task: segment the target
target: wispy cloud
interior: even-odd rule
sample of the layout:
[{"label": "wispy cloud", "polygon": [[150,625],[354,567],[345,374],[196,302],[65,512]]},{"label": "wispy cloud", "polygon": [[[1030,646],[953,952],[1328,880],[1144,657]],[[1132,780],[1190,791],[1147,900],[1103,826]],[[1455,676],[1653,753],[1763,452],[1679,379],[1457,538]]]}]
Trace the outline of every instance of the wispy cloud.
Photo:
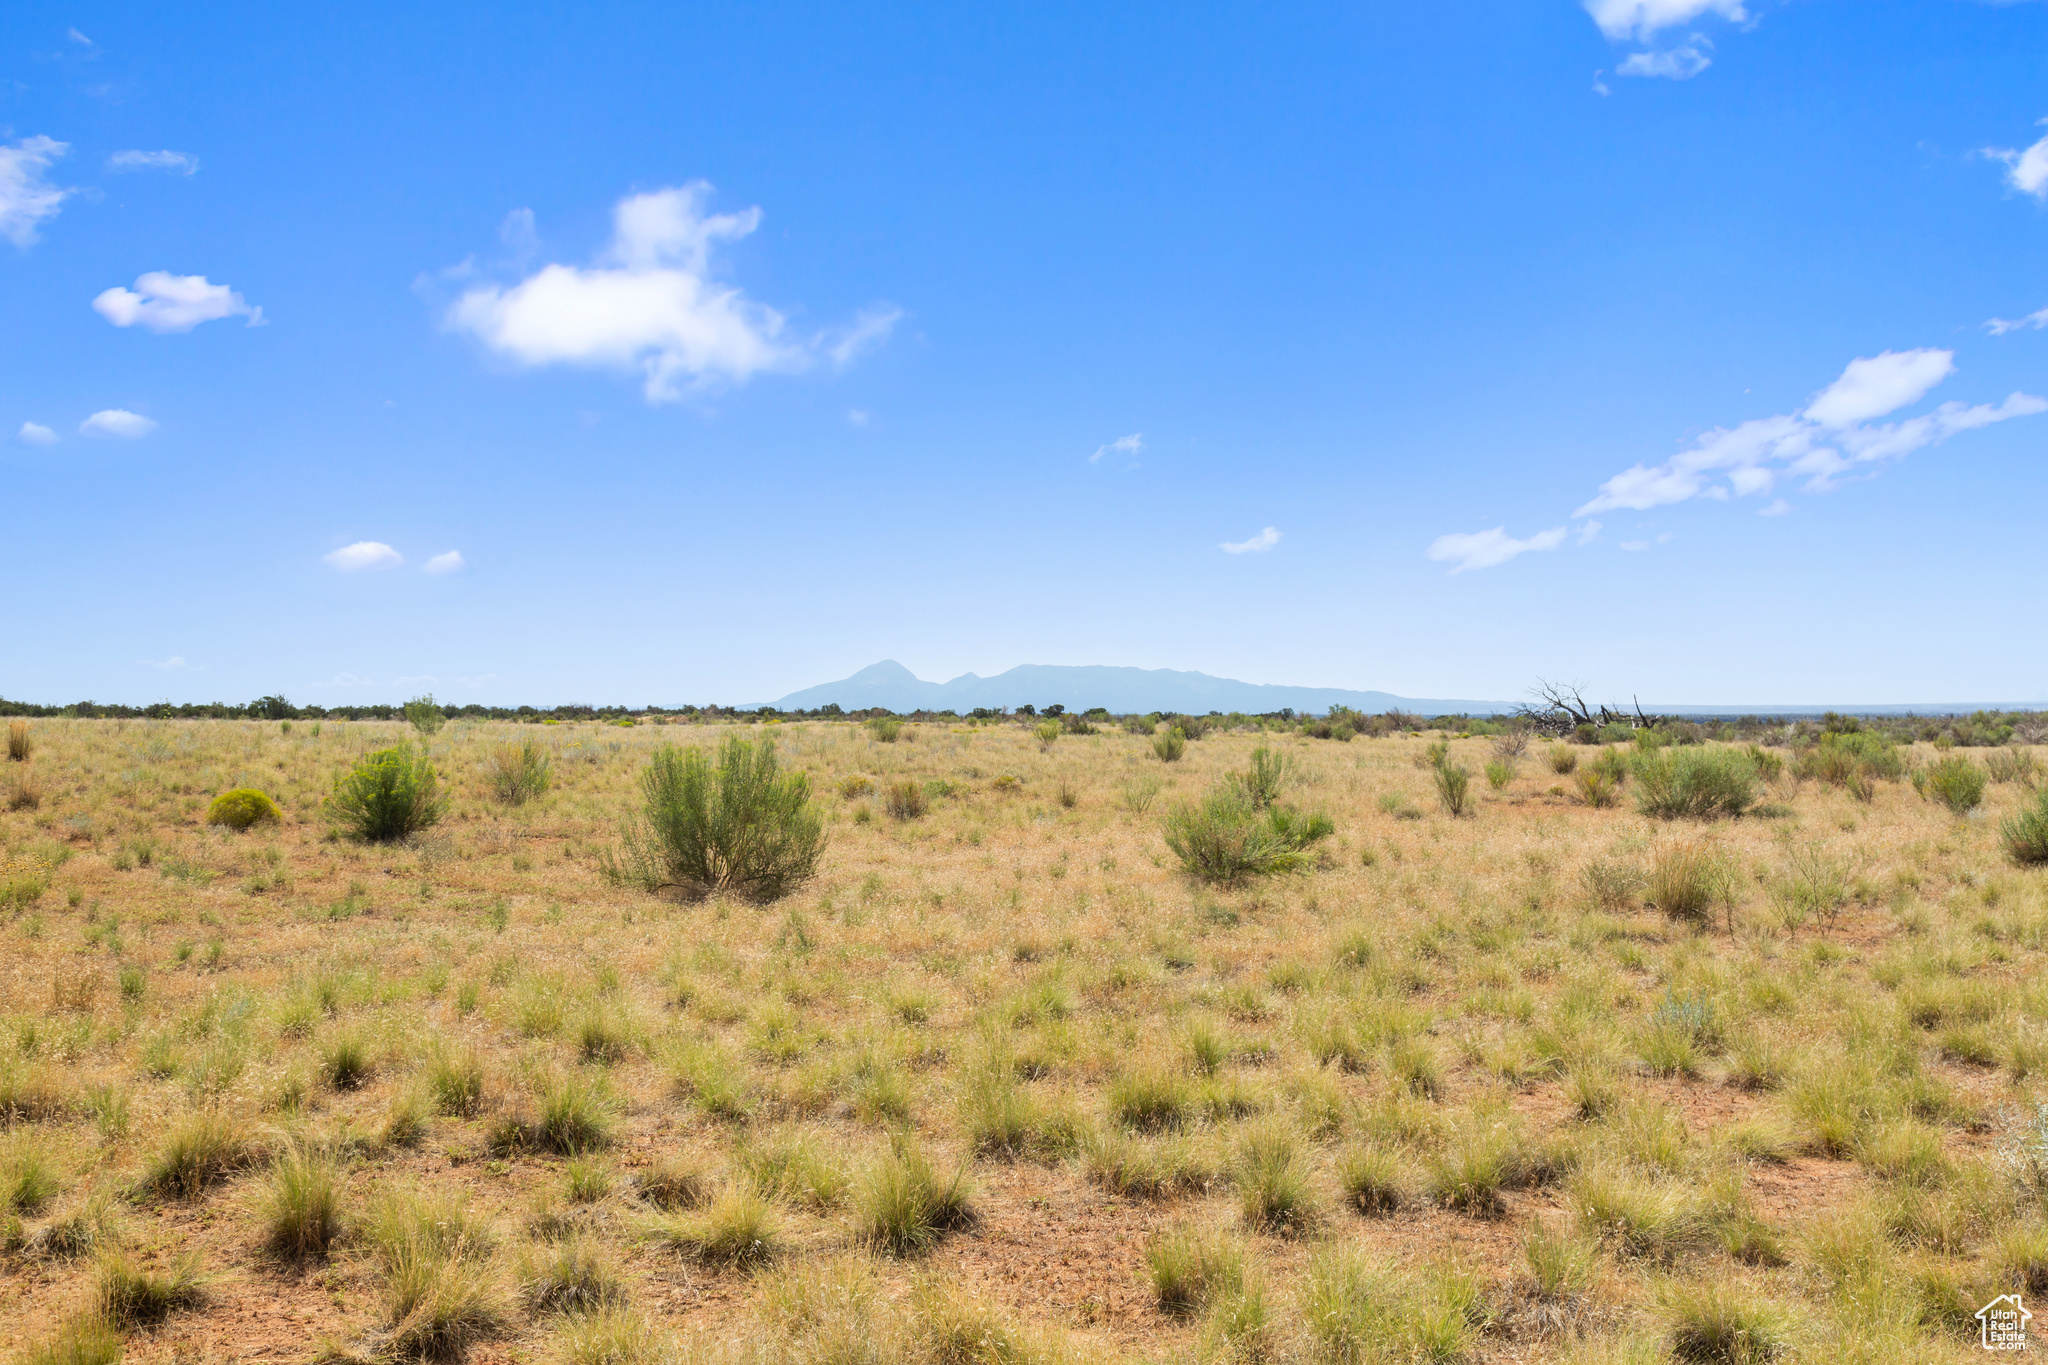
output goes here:
[{"label": "wispy cloud", "polygon": [[1708,54],[1713,45],[1705,36],[1694,33],[1682,46],[1658,51],[1642,51],[1630,54],[1616,66],[1617,75],[1624,76],[1688,80],[1706,70],[1712,63]]},{"label": "wispy cloud", "polygon": [[134,291],[118,286],[105,290],[93,299],[92,308],[117,327],[141,326],[159,333],[187,332],[203,323],[235,316],[246,316],[250,327],[265,325],[262,308],[252,306],[228,286],[211,284],[203,275],[179,276],[157,270],[138,277]]},{"label": "wispy cloud", "polygon": [[1663,29],[1685,25],[1710,12],[1733,22],[1744,22],[1748,17],[1742,0],[1583,0],[1584,7],[1606,37],[1613,41],[1647,40]]},{"label": "wispy cloud", "polygon": [[359,541],[333,551],[323,557],[323,561],[331,567],[344,572],[394,568],[403,565],[403,558],[391,545],[373,541]]},{"label": "wispy cloud", "polygon": [[30,136],[10,145],[0,143],[0,235],[24,250],[35,243],[39,225],[59,212],[64,199],[76,191],[51,184],[47,178],[47,169],[67,152],[70,145],[44,136]]},{"label": "wispy cloud", "polygon": [[191,176],[200,168],[198,158],[192,154],[169,150],[148,151],[140,150],[116,151],[107,158],[106,167],[111,172],[162,171]]},{"label": "wispy cloud", "polygon": [[466,561],[458,551],[451,550],[431,557],[423,566],[426,573],[439,576],[458,572],[466,568]]},{"label": "wispy cloud", "polygon": [[1994,318],[1986,321],[1985,328],[1991,335],[2000,336],[2021,330],[2040,330],[2048,327],[2048,306],[2018,319],[2009,319]]},{"label": "wispy cloud", "polygon": [[1112,456],[1134,457],[1142,451],[1144,443],[1141,433],[1133,433],[1100,446],[1089,458],[1089,463],[1100,463],[1106,458]]},{"label": "wispy cloud", "polygon": [[174,655],[162,660],[152,660],[146,661],[150,667],[164,671],[178,671],[187,668],[187,662],[183,657]]},{"label": "wispy cloud", "polygon": [[1276,546],[1282,538],[1282,533],[1272,526],[1264,527],[1257,535],[1243,541],[1222,543],[1219,548],[1228,554],[1237,555],[1249,553],[1264,553]]},{"label": "wispy cloud", "polygon": [[1895,423],[1872,423],[1919,400],[1954,372],[1952,351],[1926,348],[1856,359],[1800,412],[1746,421],[1732,428],[1716,428],[1697,439],[1689,449],[1657,465],[1638,464],[1610,478],[1573,515],[1588,516],[1615,509],[1644,510],[1701,497],[1728,498],[1772,493],[1781,479],[1800,479],[1808,492],[1825,492],[1850,473],[1867,473],[1960,432],[2048,410],[2048,400],[2016,391],[1999,404],[1946,403],[1931,413]]},{"label": "wispy cloud", "polygon": [[2048,136],[2023,149],[1985,148],[1986,157],[2002,162],[2007,168],[2007,183],[2012,188],[2041,200],[2048,201]]},{"label": "wispy cloud", "polygon": [[24,443],[45,446],[55,444],[58,439],[56,432],[48,426],[31,421],[24,421],[17,433],[16,439]]},{"label": "wispy cloud", "polygon": [[132,439],[143,437],[156,430],[159,424],[152,419],[123,409],[108,409],[96,412],[82,422],[79,429],[82,434],[90,437]]},{"label": "wispy cloud", "polygon": [[1438,537],[1427,550],[1426,557],[1434,561],[1451,563],[1453,575],[1469,570],[1493,567],[1529,552],[1554,550],[1564,542],[1568,528],[1559,526],[1522,539],[1509,537],[1503,526],[1475,533],[1453,533]]},{"label": "wispy cloud", "polygon": [[[468,288],[444,314],[447,327],[474,335],[489,349],[527,367],[562,364],[638,371],[647,401],[660,404],[721,383],[740,383],[759,373],[805,370],[821,356],[840,366],[885,339],[903,313],[891,304],[875,304],[846,326],[802,338],[791,337],[785,315],[713,276],[713,249],[753,234],[762,219],[759,207],[722,215],[705,212],[711,186],[695,181],[687,186],[628,196],[615,206],[613,243],[591,266],[548,264],[513,285],[484,284]],[[533,231],[529,215],[519,235]]]}]

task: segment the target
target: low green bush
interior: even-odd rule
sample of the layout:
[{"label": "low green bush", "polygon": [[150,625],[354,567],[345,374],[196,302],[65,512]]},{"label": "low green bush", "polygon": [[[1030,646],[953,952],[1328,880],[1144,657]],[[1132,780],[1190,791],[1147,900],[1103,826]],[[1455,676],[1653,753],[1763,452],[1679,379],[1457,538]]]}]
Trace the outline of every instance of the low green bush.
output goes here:
[{"label": "low green bush", "polygon": [[1951,753],[1932,764],[1914,772],[1912,779],[1916,791],[1925,799],[1939,802],[1955,814],[1964,815],[1981,804],[1987,780],[1985,771],[1962,755]]},{"label": "low green bush", "polygon": [[544,795],[550,786],[552,777],[552,757],[547,748],[537,740],[529,739],[497,745],[491,752],[486,765],[486,775],[494,797],[503,804],[517,806]]},{"label": "low green bush", "polygon": [[1300,870],[1311,863],[1310,847],[1335,831],[1327,815],[1300,812],[1273,805],[1260,813],[1237,786],[1224,786],[1197,803],[1182,804],[1166,815],[1163,831],[1166,843],[1188,872],[1205,881],[1234,882],[1248,877]]},{"label": "low green bush", "polygon": [[437,771],[422,753],[416,754],[408,743],[368,754],[339,779],[325,804],[329,817],[359,838],[371,842],[389,842],[420,832],[439,822],[446,810],[446,800],[440,793]]},{"label": "low green bush", "polygon": [[2005,851],[2014,862],[2029,866],[2048,863],[2048,789],[2036,795],[2031,805],[2023,807],[2000,825],[2000,838]]},{"label": "low green bush", "polygon": [[1185,752],[1188,736],[1180,727],[1176,726],[1157,733],[1153,740],[1153,748],[1156,755],[1162,762],[1175,762],[1180,760]]},{"label": "low green bush", "polygon": [[403,708],[404,718],[424,737],[431,737],[445,725],[447,718],[445,710],[430,693],[408,701]]},{"label": "low green bush", "polygon": [[281,821],[281,813],[274,801],[261,791],[253,788],[237,788],[219,794],[209,805],[206,820],[208,824],[244,830],[260,823],[277,823]]},{"label": "low green bush", "polygon": [[1452,764],[1446,761],[1435,765],[1433,769],[1433,777],[1440,801],[1446,812],[1455,817],[1464,815],[1469,805],[1469,791],[1470,771],[1462,765]]},{"label": "low green bush", "polygon": [[1701,746],[1661,750],[1639,755],[1634,764],[1638,808],[1643,814],[1664,819],[1681,818],[1704,819],[1741,816],[1755,803],[1757,776],[1755,765],[1745,753],[1733,749]]},{"label": "low green bush", "polygon": [[605,870],[617,879],[631,881],[650,891],[673,887],[695,897],[725,891],[756,902],[776,900],[815,877],[827,844],[822,816],[812,801],[807,774],[781,772],[772,739],[753,742],[734,735],[721,744],[715,765],[702,749],[662,745],[643,774],[644,812],[623,829],[623,856],[605,858]]}]

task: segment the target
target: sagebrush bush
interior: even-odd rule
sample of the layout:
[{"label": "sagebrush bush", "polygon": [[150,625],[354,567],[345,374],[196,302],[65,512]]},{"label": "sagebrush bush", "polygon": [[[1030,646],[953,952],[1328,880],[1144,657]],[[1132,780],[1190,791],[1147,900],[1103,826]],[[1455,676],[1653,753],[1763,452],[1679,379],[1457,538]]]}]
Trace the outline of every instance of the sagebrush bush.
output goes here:
[{"label": "sagebrush bush", "polygon": [[2005,852],[2014,862],[2024,865],[2037,865],[2048,863],[2048,788],[2036,795],[2031,804],[2023,807],[2000,824],[2000,839]]},{"label": "sagebrush bush", "polygon": [[283,816],[274,801],[261,791],[253,788],[237,788],[219,794],[209,805],[206,820],[209,825],[222,826],[238,830],[245,830],[259,823],[279,823]]},{"label": "sagebrush bush", "polygon": [[1986,775],[1983,769],[1962,755],[1951,753],[1913,774],[1912,781],[1916,791],[1925,799],[1938,802],[1957,815],[1964,815],[1981,804],[1986,784]]},{"label": "sagebrush bush", "polygon": [[371,842],[389,842],[429,829],[441,819],[446,807],[435,768],[423,753],[416,754],[408,743],[370,753],[340,778],[324,804],[331,818],[359,838]]},{"label": "sagebrush bush", "polygon": [[1665,819],[1735,817],[1744,814],[1755,801],[1756,769],[1746,754],[1734,749],[1702,746],[1653,751],[1638,756],[1634,766],[1638,808],[1643,814]]},{"label": "sagebrush bush", "polygon": [[1496,758],[1486,764],[1484,770],[1489,786],[1496,791],[1504,789],[1513,778],[1514,770],[1508,762]]},{"label": "sagebrush bush", "polygon": [[642,777],[644,808],[641,818],[625,827],[623,858],[607,864],[612,871],[653,891],[672,887],[694,897],[724,892],[757,902],[776,900],[815,877],[827,844],[822,815],[812,801],[807,774],[781,772],[772,739],[752,742],[735,735],[722,742],[715,765],[702,749],[664,745],[657,749]]},{"label": "sagebrush bush", "polygon": [[1301,870],[1312,862],[1309,848],[1335,831],[1327,815],[1299,813],[1275,806],[1259,812],[1236,786],[1224,786],[1196,803],[1182,803],[1166,815],[1163,826],[1164,839],[1185,870],[1203,880],[1229,883],[1249,877]]},{"label": "sagebrush bush", "polygon": [[553,762],[550,750],[537,739],[528,738],[494,746],[486,761],[486,777],[494,798],[505,805],[518,806],[544,795],[552,782]]}]

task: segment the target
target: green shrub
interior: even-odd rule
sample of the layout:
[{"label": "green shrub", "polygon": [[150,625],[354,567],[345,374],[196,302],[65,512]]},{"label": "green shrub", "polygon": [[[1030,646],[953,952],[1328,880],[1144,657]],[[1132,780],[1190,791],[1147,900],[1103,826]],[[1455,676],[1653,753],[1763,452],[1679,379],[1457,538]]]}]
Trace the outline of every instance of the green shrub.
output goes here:
[{"label": "green shrub", "polygon": [[2000,823],[2000,838],[2007,855],[2015,862],[2025,865],[2048,864],[2048,789],[2038,793],[2030,806],[2024,806],[2010,818]]},{"label": "green shrub", "polygon": [[446,712],[430,693],[408,701],[403,708],[404,717],[423,737],[431,737],[445,725],[447,718]]},{"label": "green shrub", "polygon": [[1981,803],[1986,783],[1986,772],[1964,756],[1952,753],[1915,772],[1912,779],[1916,791],[1925,799],[1940,802],[1956,815],[1965,815]]},{"label": "green shrub", "polygon": [[1547,752],[1552,773],[1562,776],[1572,774],[1578,766],[1578,755],[1575,749],[1565,744],[1553,744]]},{"label": "green shrub", "polygon": [[529,738],[494,746],[486,762],[486,778],[494,797],[503,804],[517,806],[544,795],[552,782],[552,758],[548,749],[537,739]]},{"label": "green shrub", "polygon": [[1504,789],[1513,778],[1515,770],[1506,762],[1498,758],[1487,763],[1484,770],[1489,786],[1496,791]]},{"label": "green shrub", "polygon": [[331,818],[367,842],[393,841],[427,829],[439,821],[445,811],[445,800],[440,796],[436,771],[423,754],[416,755],[410,745],[404,744],[372,753],[355,764],[349,773],[338,779],[325,804]]},{"label": "green shrub", "polygon": [[209,825],[224,826],[238,830],[245,830],[259,823],[276,823],[281,821],[281,813],[275,803],[262,791],[251,788],[237,788],[219,794],[209,805],[206,820]]},{"label": "green shrub", "polygon": [[1619,786],[1612,777],[1596,765],[1589,765],[1575,774],[1575,783],[1583,800],[1591,807],[1601,809],[1612,808],[1620,802]]},{"label": "green shrub", "polygon": [[1638,808],[1643,814],[1665,819],[1678,818],[1708,819],[1743,815],[1755,801],[1756,768],[1747,755],[1734,749],[1701,747],[1657,751],[1639,755],[1634,765]]},{"label": "green shrub", "polygon": [[755,743],[733,735],[720,746],[716,767],[701,749],[662,745],[641,778],[645,801],[643,818],[624,829],[624,859],[606,864],[613,874],[636,882],[651,891],[671,886],[696,897],[725,891],[753,901],[777,900],[816,875],[827,844],[821,814],[813,803],[806,774],[780,772],[772,740]]},{"label": "green shrub", "polygon": [[1056,719],[1047,719],[1039,723],[1033,730],[1033,735],[1037,739],[1042,750],[1048,750],[1064,731],[1060,721]]},{"label": "green shrub", "polygon": [[884,743],[896,743],[900,737],[903,725],[901,720],[892,716],[872,716],[865,723],[865,727],[874,740]]},{"label": "green shrub", "polygon": [[1455,817],[1462,816],[1467,810],[1470,772],[1463,766],[1443,762],[1433,766],[1433,777],[1440,801],[1446,812]]},{"label": "green shrub", "polygon": [[1286,754],[1276,754],[1264,746],[1253,749],[1249,770],[1238,779],[1249,802],[1254,809],[1263,810],[1275,802],[1291,776],[1292,762]]},{"label": "green shrub", "polygon": [[1226,785],[1196,803],[1182,804],[1167,814],[1163,826],[1164,840],[1188,872],[1206,881],[1233,882],[1249,877],[1301,870],[1311,862],[1307,849],[1335,830],[1327,815],[1299,813],[1275,806],[1262,813],[1254,809],[1242,790]]},{"label": "green shrub", "polygon": [[2039,770],[2032,752],[2016,745],[2010,748],[1994,750],[1986,756],[1985,765],[1989,780],[2000,783],[2015,782],[2028,787],[2035,786]]},{"label": "green shrub", "polygon": [[1153,749],[1157,757],[1164,762],[1177,762],[1184,756],[1188,735],[1178,725],[1155,734],[1153,741]]}]

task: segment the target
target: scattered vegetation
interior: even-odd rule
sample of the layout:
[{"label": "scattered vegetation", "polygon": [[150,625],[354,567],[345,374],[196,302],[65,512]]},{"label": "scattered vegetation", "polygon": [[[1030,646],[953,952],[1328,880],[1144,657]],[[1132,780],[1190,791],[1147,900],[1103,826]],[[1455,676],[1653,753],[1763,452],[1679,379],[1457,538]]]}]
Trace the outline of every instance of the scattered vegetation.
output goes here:
[{"label": "scattered vegetation", "polygon": [[354,835],[368,842],[389,842],[424,831],[439,822],[446,808],[436,771],[424,753],[415,753],[409,744],[402,743],[373,753],[356,763],[347,774],[338,780],[326,803],[331,819]]},{"label": "scattered vegetation", "polygon": [[826,847],[822,816],[811,799],[807,774],[781,772],[773,741],[752,742],[732,735],[721,742],[715,766],[701,748],[664,745],[656,750],[641,780],[646,804],[640,822],[626,825],[623,867],[629,877],[650,891],[672,886],[694,896],[726,891],[754,902],[779,899],[815,877]]},{"label": "scattered vegetation", "polygon": [[207,811],[207,824],[245,830],[260,823],[280,823],[282,816],[275,803],[262,791],[251,788],[237,788],[222,793],[214,798]]}]

